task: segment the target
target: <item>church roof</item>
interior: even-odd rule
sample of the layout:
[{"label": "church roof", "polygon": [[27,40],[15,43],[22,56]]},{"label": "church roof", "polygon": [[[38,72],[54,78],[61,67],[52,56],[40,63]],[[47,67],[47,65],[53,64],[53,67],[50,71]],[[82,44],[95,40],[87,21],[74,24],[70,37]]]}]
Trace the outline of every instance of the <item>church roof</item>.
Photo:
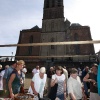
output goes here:
[{"label": "church roof", "polygon": [[40,29],[37,25],[32,28],[30,29],[36,30],[40,30]]},{"label": "church roof", "polygon": [[40,32],[41,31],[41,27],[40,29],[37,25],[32,28],[30,29],[21,30],[23,31],[27,31],[27,32],[31,31],[36,32]]},{"label": "church roof", "polygon": [[71,25],[72,27],[77,26],[82,26],[78,23],[72,23]]}]

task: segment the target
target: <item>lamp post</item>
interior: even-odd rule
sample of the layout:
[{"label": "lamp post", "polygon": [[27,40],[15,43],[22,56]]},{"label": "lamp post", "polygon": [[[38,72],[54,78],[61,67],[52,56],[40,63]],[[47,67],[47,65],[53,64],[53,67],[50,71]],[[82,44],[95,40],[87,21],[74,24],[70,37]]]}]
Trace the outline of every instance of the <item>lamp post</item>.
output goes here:
[{"label": "lamp post", "polygon": [[[11,56],[13,56],[13,52],[11,52]],[[14,57],[11,57],[11,62],[13,58]]]}]

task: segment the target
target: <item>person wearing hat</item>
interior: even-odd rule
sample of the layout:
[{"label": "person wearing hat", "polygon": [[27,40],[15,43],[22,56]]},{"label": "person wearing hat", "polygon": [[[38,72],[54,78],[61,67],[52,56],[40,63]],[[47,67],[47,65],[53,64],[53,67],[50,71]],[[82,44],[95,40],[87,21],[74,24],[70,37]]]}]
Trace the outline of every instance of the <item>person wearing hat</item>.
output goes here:
[{"label": "person wearing hat", "polygon": [[33,77],[31,83],[31,87],[34,95],[38,95],[36,96],[40,95],[40,98],[43,98],[44,88],[46,83],[47,75],[45,74],[46,70],[45,67],[41,67],[39,73],[36,73]]},{"label": "person wearing hat", "polygon": [[100,100],[100,97],[98,93],[97,80],[98,64],[97,66],[97,64],[92,64],[91,68],[92,66],[92,72],[88,73],[83,79],[85,82],[89,82],[90,84],[90,100]]}]

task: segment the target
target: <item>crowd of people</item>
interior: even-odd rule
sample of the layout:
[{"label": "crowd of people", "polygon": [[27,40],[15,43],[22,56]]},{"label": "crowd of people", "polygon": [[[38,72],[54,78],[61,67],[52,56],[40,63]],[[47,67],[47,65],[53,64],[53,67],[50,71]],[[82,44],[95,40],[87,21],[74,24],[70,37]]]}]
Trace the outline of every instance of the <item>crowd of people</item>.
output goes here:
[{"label": "crowd of people", "polygon": [[[100,97],[98,93],[97,81],[97,77],[98,65],[96,64],[92,64],[91,67],[85,66],[84,69],[78,68],[70,68],[70,70],[67,69],[67,67],[57,66],[51,66],[48,71],[47,71],[45,67],[40,67],[38,64],[32,71],[32,77],[30,85],[28,91],[31,95],[37,96],[39,98],[43,98],[44,96],[50,98],[50,100],[67,100],[67,96],[68,98],[69,96],[70,100],[87,100],[88,97],[91,100],[100,100]],[[17,94],[21,92],[21,87],[24,87],[25,81],[25,74],[27,73],[27,69],[23,60],[19,60],[18,62],[14,61],[12,65],[11,66],[7,65],[6,65],[4,70],[0,71],[0,96],[4,93],[5,93],[5,97],[14,98],[15,94]],[[2,69],[2,65],[0,65],[0,70]]]}]

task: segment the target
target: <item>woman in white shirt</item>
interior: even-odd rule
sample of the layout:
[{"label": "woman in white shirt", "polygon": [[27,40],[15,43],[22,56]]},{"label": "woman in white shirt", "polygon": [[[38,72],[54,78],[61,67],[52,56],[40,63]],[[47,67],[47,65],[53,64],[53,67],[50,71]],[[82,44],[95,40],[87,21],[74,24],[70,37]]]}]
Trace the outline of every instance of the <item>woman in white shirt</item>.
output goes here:
[{"label": "woman in white shirt", "polygon": [[[85,96],[85,95],[82,88],[82,84],[80,80],[80,77],[78,76],[78,72],[76,68],[72,68],[70,72],[70,76],[67,82],[67,85],[68,93],[71,98],[71,100],[81,100],[83,96],[84,98]],[[86,100],[86,99],[85,98],[85,100]]]},{"label": "woman in white shirt", "polygon": [[[65,100],[64,93],[66,92],[66,88],[65,75],[63,73],[63,68],[61,66],[57,66],[59,67],[56,67],[56,74],[52,75],[51,86],[52,88],[57,82],[58,85],[56,95],[56,97],[60,99],[61,100]],[[52,90],[51,92],[53,92]]]},{"label": "woman in white shirt", "polygon": [[45,67],[41,67],[40,70],[40,72],[35,74],[32,79],[31,84],[32,91],[34,94],[35,95],[40,95],[40,98],[43,98],[44,87],[45,87],[47,76],[45,73],[46,72]]}]

